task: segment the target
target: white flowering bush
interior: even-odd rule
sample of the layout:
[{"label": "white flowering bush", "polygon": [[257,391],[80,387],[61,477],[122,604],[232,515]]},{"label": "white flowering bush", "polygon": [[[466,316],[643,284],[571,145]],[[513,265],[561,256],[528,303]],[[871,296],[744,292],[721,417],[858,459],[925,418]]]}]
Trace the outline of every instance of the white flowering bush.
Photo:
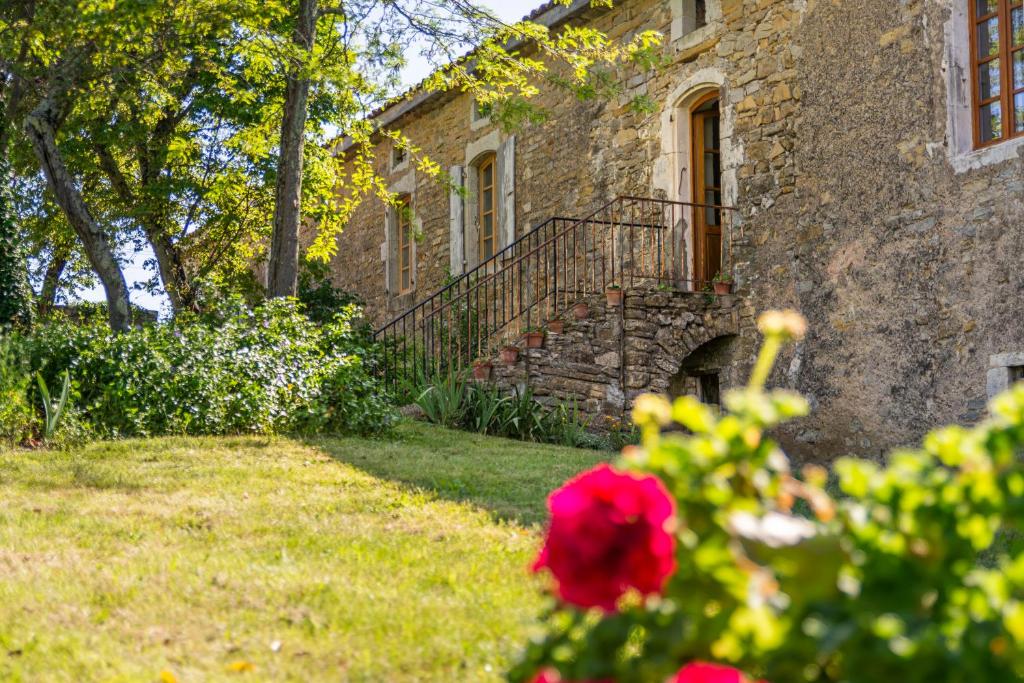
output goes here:
[{"label": "white flowering bush", "polygon": [[216,317],[149,326],[116,336],[102,323],[51,323],[11,340],[52,385],[66,369],[73,380],[72,402],[79,416],[96,435],[107,437],[179,434],[210,435],[298,431],[374,433],[392,425],[394,412],[376,376],[377,351],[366,331],[357,322],[359,311],[354,305],[341,310],[334,320],[320,326],[307,319],[295,302],[274,300],[252,310],[238,304]]}]

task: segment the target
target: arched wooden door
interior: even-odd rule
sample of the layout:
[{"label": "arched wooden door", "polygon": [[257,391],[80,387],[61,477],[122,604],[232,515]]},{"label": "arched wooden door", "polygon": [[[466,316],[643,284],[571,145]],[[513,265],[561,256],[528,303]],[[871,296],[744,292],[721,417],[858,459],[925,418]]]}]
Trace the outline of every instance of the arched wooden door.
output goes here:
[{"label": "arched wooden door", "polygon": [[722,211],[718,207],[722,205],[721,119],[718,93],[711,93],[695,103],[691,111],[691,141],[693,177],[693,203],[708,206],[695,206],[693,212],[694,278],[699,288],[713,279],[720,271],[722,263]]}]

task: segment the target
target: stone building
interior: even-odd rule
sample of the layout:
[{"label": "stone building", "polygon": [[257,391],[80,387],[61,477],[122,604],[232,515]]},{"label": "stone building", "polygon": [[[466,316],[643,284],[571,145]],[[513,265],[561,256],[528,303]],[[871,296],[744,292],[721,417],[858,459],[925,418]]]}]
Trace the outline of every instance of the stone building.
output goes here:
[{"label": "stone building", "polygon": [[[511,290],[549,277],[537,254],[561,259],[553,296],[533,296],[547,315],[569,320],[563,334],[548,334],[547,349],[523,350],[516,365],[495,367],[501,381],[532,384],[542,397],[578,399],[594,415],[621,416],[641,391],[700,392],[709,400],[745,376],[758,343],[752,320],[764,308],[793,307],[808,317],[811,333],[781,364],[774,381],[808,395],[815,413],[782,435],[792,451],[824,457],[853,452],[870,456],[915,440],[937,424],[980,420],[989,394],[1024,374],[1024,315],[1021,311],[1024,161],[1024,7],[1002,0],[619,0],[613,9],[596,9],[583,1],[539,8],[533,18],[553,27],[583,21],[619,38],[652,28],[665,34],[666,66],[616,74],[622,90],[613,98],[580,101],[552,88],[539,98],[552,116],[511,133],[498,129],[466,94],[413,94],[378,115],[379,125],[400,129],[467,189],[461,194],[425,177],[381,140],[378,169],[411,205],[408,213],[367,202],[341,237],[335,280],[367,300],[369,314],[381,327],[425,302],[452,276],[471,274],[461,288],[418,311],[423,321],[439,306],[484,320],[486,342],[523,331],[523,321],[495,309],[524,303]],[[735,277],[735,294],[721,297],[705,292],[707,281],[720,271]],[[601,284],[625,287],[625,305],[607,309]],[[610,245],[568,246],[569,236],[587,232]],[[568,262],[595,276],[589,287],[567,274]],[[660,266],[635,278],[639,262],[656,252]],[[568,310],[575,303],[589,303],[590,314],[578,323]],[[624,196],[653,199],[648,205],[614,203]],[[599,252],[607,248],[619,264],[617,276]],[[685,202],[735,207],[736,211],[688,206]],[[652,107],[630,106],[640,94]],[[611,211],[603,223],[594,212]]]}]

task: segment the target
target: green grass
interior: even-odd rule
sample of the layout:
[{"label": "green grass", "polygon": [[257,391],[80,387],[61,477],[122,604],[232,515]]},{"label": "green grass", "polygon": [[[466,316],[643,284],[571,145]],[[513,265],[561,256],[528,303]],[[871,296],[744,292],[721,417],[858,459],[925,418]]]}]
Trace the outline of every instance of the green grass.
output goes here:
[{"label": "green grass", "polygon": [[285,439],[171,439],[94,444],[72,452],[0,452],[0,681],[157,681],[167,671],[177,680],[496,681],[523,642],[543,601],[526,569],[536,550],[546,493],[569,476],[598,462],[603,454],[516,443],[405,424],[387,438],[322,440],[305,444]]}]

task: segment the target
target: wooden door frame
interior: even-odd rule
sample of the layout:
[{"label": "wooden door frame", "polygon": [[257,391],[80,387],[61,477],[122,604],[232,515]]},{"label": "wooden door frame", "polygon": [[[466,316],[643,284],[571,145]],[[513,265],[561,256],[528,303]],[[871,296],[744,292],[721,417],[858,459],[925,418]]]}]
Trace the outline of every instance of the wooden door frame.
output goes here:
[{"label": "wooden door frame", "polygon": [[[712,101],[718,101],[719,126],[721,126],[721,97],[719,91],[712,91],[700,97],[689,107],[691,167],[691,196],[694,204],[704,204],[706,199],[702,182],[704,175],[704,127],[695,125],[699,109]],[[706,236],[701,234],[701,228],[704,224],[705,209],[694,205],[692,214],[693,270],[693,277],[695,286],[704,286],[714,275],[705,271]]]}]

